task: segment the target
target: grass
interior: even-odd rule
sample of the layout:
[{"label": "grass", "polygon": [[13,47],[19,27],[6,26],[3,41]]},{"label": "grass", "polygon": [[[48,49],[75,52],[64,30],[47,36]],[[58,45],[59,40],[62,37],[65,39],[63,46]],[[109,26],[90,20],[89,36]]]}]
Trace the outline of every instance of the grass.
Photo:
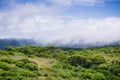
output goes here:
[{"label": "grass", "polygon": [[47,58],[41,58],[37,57],[35,58],[27,58],[31,61],[35,61],[33,62],[37,63],[39,68],[49,68],[53,66],[55,64],[59,62],[55,59]]}]

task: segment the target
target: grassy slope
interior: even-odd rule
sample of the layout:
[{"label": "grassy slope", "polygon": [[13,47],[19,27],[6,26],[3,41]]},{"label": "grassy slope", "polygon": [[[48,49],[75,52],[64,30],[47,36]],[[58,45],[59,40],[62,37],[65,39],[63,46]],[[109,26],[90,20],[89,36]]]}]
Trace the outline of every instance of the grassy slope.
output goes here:
[{"label": "grassy slope", "polygon": [[97,48],[77,50],[71,49],[65,50],[55,47],[41,47],[25,46],[23,47],[7,47],[5,51],[0,51],[0,80],[43,80],[119,80],[120,78],[120,46],[114,47],[109,47]]}]

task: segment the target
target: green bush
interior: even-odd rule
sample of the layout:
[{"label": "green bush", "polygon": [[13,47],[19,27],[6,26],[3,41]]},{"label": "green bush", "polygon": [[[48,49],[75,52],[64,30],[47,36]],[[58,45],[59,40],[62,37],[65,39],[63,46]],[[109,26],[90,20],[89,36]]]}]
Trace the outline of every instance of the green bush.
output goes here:
[{"label": "green bush", "polygon": [[55,78],[49,75],[46,80],[57,80]]},{"label": "green bush", "polygon": [[63,70],[65,71],[61,71],[58,73],[60,77],[65,78],[66,78],[70,79],[72,76],[71,72],[67,70]]},{"label": "green bush", "polygon": [[34,54],[38,57],[45,57],[49,58],[53,57],[49,54],[45,52],[46,53],[40,53]]},{"label": "green bush", "polygon": [[27,55],[32,54],[37,54],[38,52],[37,48],[33,46],[23,46],[25,47],[20,47],[19,50],[19,52],[21,52]]},{"label": "green bush", "polygon": [[24,70],[19,70],[19,74],[22,76],[27,77],[36,77],[37,79],[37,74],[34,73],[30,71]]},{"label": "green bush", "polygon": [[4,51],[0,50],[0,55],[7,55],[10,54],[6,51]]},{"label": "green bush", "polygon": [[104,70],[108,70],[108,69],[110,66],[110,64],[107,64],[103,63],[105,64],[100,64],[98,67],[98,69]]},{"label": "green bush", "polygon": [[120,80],[120,77],[113,75],[108,75],[106,79],[107,80]]},{"label": "green bush", "polygon": [[26,59],[21,59],[17,61],[16,61],[15,65],[18,67],[26,69],[33,71],[37,70],[38,72],[38,68],[36,63],[28,60],[29,59],[24,58]]},{"label": "green bush", "polygon": [[70,63],[74,66],[78,66],[79,65],[86,68],[91,68],[89,67],[96,66],[97,64],[97,66],[103,63],[106,63],[106,61],[103,57],[99,56],[91,56],[90,58],[90,56],[76,55],[71,57],[70,58]]},{"label": "green bush", "polygon": [[15,55],[15,53],[11,51],[9,51],[8,54],[11,55]]},{"label": "green bush", "polygon": [[100,73],[96,73],[91,76],[91,80],[105,80],[105,78],[104,74]]},{"label": "green bush", "polygon": [[79,72],[79,77],[84,79],[89,80],[91,79],[92,73],[88,72],[81,72],[80,74]]},{"label": "green bush", "polygon": [[6,71],[11,69],[11,67],[8,63],[2,62],[0,62],[0,69],[6,70]]},{"label": "green bush", "polygon": [[19,75],[17,73],[10,71],[4,71],[4,73],[3,71],[1,75],[0,73],[0,75],[5,77],[9,76],[13,76],[12,77]]},{"label": "green bush", "polygon": [[4,49],[7,51],[14,51],[15,49],[15,48],[11,46],[8,46]]},{"label": "green bush", "polygon": [[12,63],[16,62],[12,59],[8,57],[4,57],[0,59],[0,62]]},{"label": "green bush", "polygon": [[92,62],[92,64],[98,65],[104,63],[108,62],[101,56],[95,56],[91,58]]},{"label": "green bush", "polygon": [[15,63],[17,67],[19,67],[23,68],[25,63],[21,61],[18,61]]},{"label": "green bush", "polygon": [[19,61],[25,63],[23,64],[30,63],[36,63],[34,62],[33,62],[27,59],[28,58],[24,58],[17,61],[18,63]]},{"label": "green bush", "polygon": [[78,66],[79,65],[83,67],[88,68],[92,65],[92,61],[86,57],[84,56],[78,55],[80,56],[74,56],[70,57],[70,63],[74,66]]},{"label": "green bush", "polygon": [[38,66],[36,64],[30,63],[26,63],[25,66],[25,68],[30,70],[33,71],[38,71]]},{"label": "green bush", "polygon": [[113,65],[109,67],[109,69],[110,73],[120,77],[120,65]]},{"label": "green bush", "polygon": [[22,80],[16,77],[10,76],[5,76],[7,77],[0,76],[0,80]]},{"label": "green bush", "polygon": [[111,63],[114,65],[120,65],[120,60],[113,60]]}]

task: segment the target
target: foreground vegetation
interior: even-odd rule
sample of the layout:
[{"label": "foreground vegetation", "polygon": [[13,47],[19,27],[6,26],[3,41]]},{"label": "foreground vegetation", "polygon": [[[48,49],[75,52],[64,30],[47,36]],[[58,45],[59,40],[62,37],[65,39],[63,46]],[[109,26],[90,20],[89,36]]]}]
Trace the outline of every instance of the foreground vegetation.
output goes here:
[{"label": "foreground vegetation", "polygon": [[100,48],[82,49],[77,49],[79,50],[71,49],[63,49],[56,47],[49,47],[31,46],[25,46],[21,47],[6,47],[5,50],[0,50],[0,80],[120,80],[120,46],[114,47],[104,47]]}]

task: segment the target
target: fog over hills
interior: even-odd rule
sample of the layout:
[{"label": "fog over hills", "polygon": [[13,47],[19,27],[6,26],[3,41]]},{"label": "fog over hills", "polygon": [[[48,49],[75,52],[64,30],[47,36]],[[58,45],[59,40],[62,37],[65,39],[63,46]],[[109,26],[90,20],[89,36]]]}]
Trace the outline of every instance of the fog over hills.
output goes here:
[{"label": "fog over hills", "polygon": [[36,45],[35,41],[30,39],[0,39],[0,49],[4,49],[6,46],[19,46],[32,45]]},{"label": "fog over hills", "polygon": [[63,44],[59,41],[58,41],[51,43],[46,44],[42,43],[39,42],[32,39],[12,39],[8,38],[10,39],[0,39],[0,49],[3,49],[8,46],[24,46],[28,45],[35,46],[55,46],[63,48],[89,48],[96,47],[111,46],[116,46],[120,45],[120,41],[118,41],[111,43],[97,43],[91,44],[89,43],[87,44],[81,41],[81,42],[76,44],[72,44],[73,41],[71,41],[71,42],[67,44]]}]

